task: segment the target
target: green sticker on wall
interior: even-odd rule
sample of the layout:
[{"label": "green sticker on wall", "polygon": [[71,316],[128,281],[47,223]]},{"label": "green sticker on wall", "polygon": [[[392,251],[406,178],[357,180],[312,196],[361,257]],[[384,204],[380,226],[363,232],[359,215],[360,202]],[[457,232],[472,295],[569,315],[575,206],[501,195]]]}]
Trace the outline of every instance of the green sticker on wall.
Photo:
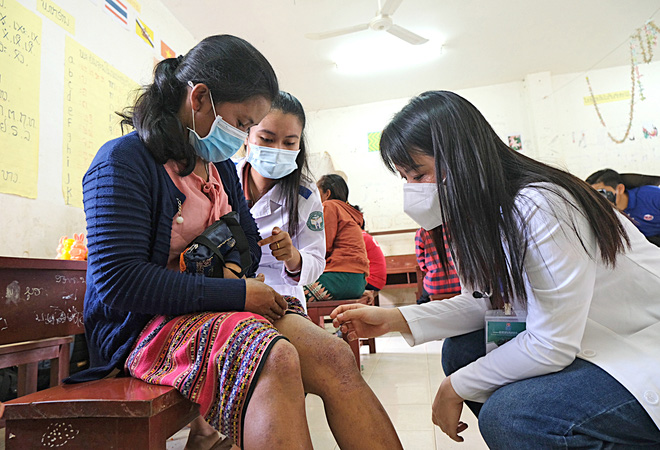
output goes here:
[{"label": "green sticker on wall", "polygon": [[379,150],[379,144],[382,132],[371,132],[369,133],[368,134],[368,152],[378,152]]}]

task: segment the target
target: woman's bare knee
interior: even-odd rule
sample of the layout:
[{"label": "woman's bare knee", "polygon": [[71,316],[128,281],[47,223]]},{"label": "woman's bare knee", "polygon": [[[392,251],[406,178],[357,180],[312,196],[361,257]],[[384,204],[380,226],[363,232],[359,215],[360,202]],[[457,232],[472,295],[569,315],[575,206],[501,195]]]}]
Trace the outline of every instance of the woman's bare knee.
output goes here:
[{"label": "woman's bare knee", "polygon": [[354,355],[347,343],[333,335],[328,334],[310,343],[314,350],[312,359],[305,361],[306,365],[302,370],[306,373],[305,384],[306,391],[322,396],[332,393],[337,394],[339,390],[351,391],[363,384],[363,379],[357,367]]},{"label": "woman's bare knee", "polygon": [[358,372],[355,357],[349,345],[342,339],[340,339],[333,335],[330,335],[327,344],[325,344],[325,353],[323,356],[322,364],[331,366],[335,369],[347,374],[358,374]]},{"label": "woman's bare knee", "polygon": [[274,344],[267,357],[263,370],[263,375],[269,374],[269,376],[284,377],[289,380],[293,377],[301,378],[300,360],[298,354],[294,346],[284,339],[280,339]]}]

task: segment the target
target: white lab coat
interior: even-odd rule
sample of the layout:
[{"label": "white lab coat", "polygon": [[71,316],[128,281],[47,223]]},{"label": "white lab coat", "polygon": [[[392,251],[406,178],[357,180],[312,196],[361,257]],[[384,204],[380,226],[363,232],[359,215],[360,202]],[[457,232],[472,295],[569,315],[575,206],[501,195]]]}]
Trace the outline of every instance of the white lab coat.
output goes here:
[{"label": "white lab coat", "polygon": [[[598,256],[595,237],[583,216],[575,213],[556,195],[533,188],[525,188],[517,198],[523,221],[530,225],[530,243],[524,263],[527,295],[527,329],[512,340],[452,374],[452,384],[458,395],[468,400],[483,402],[499,387],[515,381],[558,371],[567,366],[577,357],[590,361],[605,370],[630,391],[660,428],[660,248],[650,244],[633,224],[621,214],[620,218],[631,240],[631,248],[618,256],[615,270],[605,265]],[[413,333],[403,337],[412,345],[474,331],[484,327],[484,313],[489,307],[488,302],[473,297],[473,287],[464,287],[461,294],[451,299],[400,308]],[[588,251],[596,257],[590,258],[569,226],[570,220],[575,221]]]},{"label": "white lab coat", "polygon": [[[325,259],[326,245],[322,214],[323,210],[319,192],[315,184],[311,183],[302,187],[299,196],[299,221],[297,225],[297,233],[292,239],[294,247],[299,250],[302,260],[302,267],[299,282],[286,274],[284,263],[275,259],[268,245],[262,247],[262,258],[257,272],[265,274],[265,283],[272,287],[280,294],[293,296],[299,299],[306,308],[303,286],[316,281],[325,269]],[[272,235],[272,228],[278,227],[291,234],[289,227],[288,208],[279,184],[276,184],[273,188],[255,203],[250,210],[257,224],[262,240]],[[243,186],[243,168],[245,164],[245,158],[237,162],[238,176]]]}]

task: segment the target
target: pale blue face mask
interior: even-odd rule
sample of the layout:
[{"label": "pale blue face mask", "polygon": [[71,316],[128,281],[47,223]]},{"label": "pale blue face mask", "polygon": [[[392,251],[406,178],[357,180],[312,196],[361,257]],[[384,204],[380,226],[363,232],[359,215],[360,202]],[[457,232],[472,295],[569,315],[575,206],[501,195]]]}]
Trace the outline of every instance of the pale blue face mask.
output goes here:
[{"label": "pale blue face mask", "polygon": [[291,150],[261,146],[256,145],[249,143],[249,152],[246,159],[259,174],[268,179],[279,179],[285,177],[297,169],[296,159],[300,150],[295,151]]},{"label": "pale blue face mask", "polygon": [[[194,110],[192,113],[193,129],[189,128],[189,141],[199,156],[206,161],[213,162],[219,162],[227,160],[237,152],[243,144],[247,137],[247,133],[231,125],[223,120],[221,116],[217,115],[215,109],[211,93],[209,92],[214,114],[216,118],[212,125],[208,134],[202,138],[195,132],[195,123]],[[193,87],[192,81],[187,83]]]}]

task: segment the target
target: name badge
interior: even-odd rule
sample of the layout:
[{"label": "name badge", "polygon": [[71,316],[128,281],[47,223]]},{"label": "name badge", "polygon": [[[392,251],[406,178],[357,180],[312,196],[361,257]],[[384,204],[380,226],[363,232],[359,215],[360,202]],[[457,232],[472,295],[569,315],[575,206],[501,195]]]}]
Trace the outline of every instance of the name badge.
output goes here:
[{"label": "name badge", "polygon": [[526,315],[518,313],[511,308],[509,304],[505,310],[490,310],[486,312],[485,319],[485,335],[486,353],[504,344],[526,329]]}]

